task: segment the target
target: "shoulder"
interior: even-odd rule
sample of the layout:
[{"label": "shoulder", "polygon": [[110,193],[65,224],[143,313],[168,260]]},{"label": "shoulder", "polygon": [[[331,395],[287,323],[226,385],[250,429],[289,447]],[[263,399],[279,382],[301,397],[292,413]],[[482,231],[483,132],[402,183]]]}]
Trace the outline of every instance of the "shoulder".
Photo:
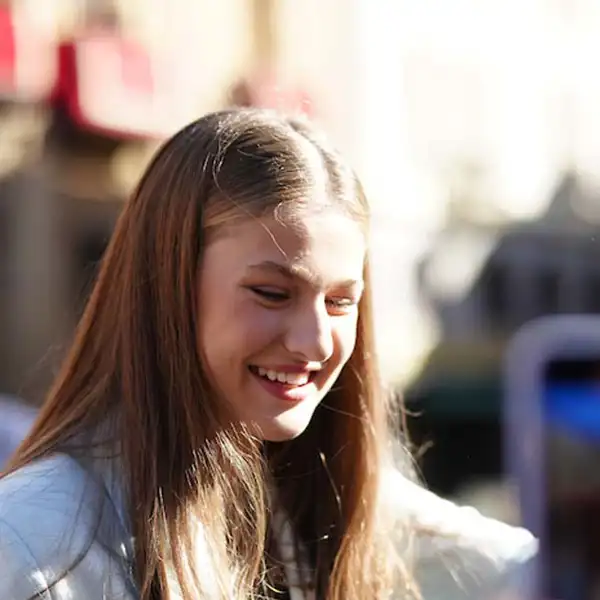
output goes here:
[{"label": "shoulder", "polygon": [[0,409],[2,416],[0,423],[0,470],[25,436],[33,423],[37,414],[35,410],[17,399],[16,398],[0,395]]},{"label": "shoulder", "polygon": [[405,478],[399,472],[390,472],[386,477],[386,487],[385,494],[400,521],[415,534],[415,546],[416,576],[425,600],[443,600],[491,598],[508,591],[525,593],[532,560],[537,552],[537,541],[527,530],[509,525],[484,516],[473,508],[459,506],[436,495]]},{"label": "shoulder", "polygon": [[22,600],[42,594],[50,588],[61,598],[59,589],[63,580],[70,589],[76,588],[82,576],[91,577],[90,570],[106,563],[106,555],[98,545],[98,536],[106,527],[106,496],[103,486],[75,460],[66,455],[57,454],[26,466],[0,480],[0,597],[9,600]]}]

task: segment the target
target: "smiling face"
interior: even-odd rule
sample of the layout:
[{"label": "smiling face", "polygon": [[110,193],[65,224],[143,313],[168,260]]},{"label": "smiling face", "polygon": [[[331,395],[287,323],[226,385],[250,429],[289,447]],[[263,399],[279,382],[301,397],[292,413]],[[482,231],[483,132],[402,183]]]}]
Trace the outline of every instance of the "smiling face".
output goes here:
[{"label": "smiling face", "polygon": [[315,409],[333,385],[355,346],[359,301],[363,286],[362,276],[366,248],[363,234],[355,221],[332,209],[316,214],[308,213],[287,222],[269,218],[243,221],[222,231],[205,249],[199,284],[199,344],[208,374],[216,388],[231,405],[240,420],[249,424],[263,440],[281,441],[297,437],[307,426]]}]

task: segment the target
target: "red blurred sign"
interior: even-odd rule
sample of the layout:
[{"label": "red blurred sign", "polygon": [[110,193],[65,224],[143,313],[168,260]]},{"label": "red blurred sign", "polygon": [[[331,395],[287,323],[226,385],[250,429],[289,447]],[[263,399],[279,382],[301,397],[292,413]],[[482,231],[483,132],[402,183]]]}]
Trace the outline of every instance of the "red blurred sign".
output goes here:
[{"label": "red blurred sign", "polygon": [[58,70],[57,44],[44,33],[38,30],[23,18],[17,19],[14,12],[9,6],[3,5],[0,9],[0,99],[12,101],[20,101],[33,102],[47,99],[50,95],[55,84]]},{"label": "red blurred sign", "polygon": [[268,76],[263,76],[250,79],[244,79],[233,88],[232,95],[235,105],[262,108],[267,108],[280,111],[287,114],[301,114],[307,116],[313,116],[313,108],[311,96],[304,90],[298,87],[288,86],[280,84],[275,77]]},{"label": "red blurred sign", "polygon": [[119,138],[164,138],[176,130],[176,107],[171,103],[175,92],[169,84],[167,65],[159,63],[146,46],[139,42],[121,37],[117,34],[101,32],[82,36],[62,46],[60,52],[60,82],[59,93],[65,100],[71,118],[83,128]]}]

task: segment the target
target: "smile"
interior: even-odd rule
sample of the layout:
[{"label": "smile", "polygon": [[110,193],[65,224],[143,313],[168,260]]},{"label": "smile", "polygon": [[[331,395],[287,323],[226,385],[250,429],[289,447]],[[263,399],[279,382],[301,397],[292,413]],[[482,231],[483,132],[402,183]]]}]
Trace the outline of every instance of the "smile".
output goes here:
[{"label": "smile", "polygon": [[317,371],[302,371],[298,372],[278,371],[256,366],[250,366],[249,370],[253,374],[264,389],[277,398],[293,402],[302,400],[316,391],[316,387],[313,383]]}]

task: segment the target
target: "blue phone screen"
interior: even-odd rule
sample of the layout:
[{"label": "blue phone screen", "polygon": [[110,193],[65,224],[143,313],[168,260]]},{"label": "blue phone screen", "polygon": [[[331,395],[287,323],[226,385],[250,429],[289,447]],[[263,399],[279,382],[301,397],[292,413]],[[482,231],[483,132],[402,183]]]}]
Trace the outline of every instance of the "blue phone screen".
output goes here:
[{"label": "blue phone screen", "polygon": [[600,357],[596,360],[585,359],[553,361],[546,366],[544,382],[545,491],[546,525],[542,541],[544,584],[544,597],[560,600],[591,600],[600,594]]}]

